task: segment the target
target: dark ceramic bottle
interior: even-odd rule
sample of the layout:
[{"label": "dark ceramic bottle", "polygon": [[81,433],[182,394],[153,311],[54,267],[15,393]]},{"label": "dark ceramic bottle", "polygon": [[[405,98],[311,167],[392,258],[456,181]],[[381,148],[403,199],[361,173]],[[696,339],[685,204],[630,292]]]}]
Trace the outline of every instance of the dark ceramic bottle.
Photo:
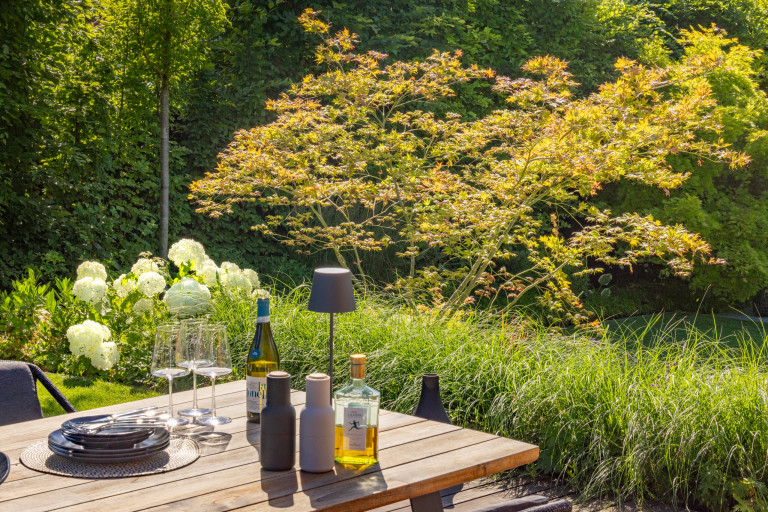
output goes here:
[{"label": "dark ceramic bottle", "polygon": [[267,403],[261,413],[261,465],[263,469],[274,471],[290,470],[295,464],[296,413],[290,398],[290,375],[282,371],[275,371],[267,374]]},{"label": "dark ceramic bottle", "polygon": [[451,424],[452,423],[442,403],[439,387],[439,376],[433,373],[423,374],[421,394],[418,404],[414,413],[415,416],[439,422]]}]

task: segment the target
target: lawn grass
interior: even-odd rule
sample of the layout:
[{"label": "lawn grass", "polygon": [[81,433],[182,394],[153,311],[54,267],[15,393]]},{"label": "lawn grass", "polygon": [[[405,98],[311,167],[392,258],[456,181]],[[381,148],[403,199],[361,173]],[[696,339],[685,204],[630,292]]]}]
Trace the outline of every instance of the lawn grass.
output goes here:
[{"label": "lawn grass", "polygon": [[[77,411],[81,411],[116,404],[157,396],[159,392],[146,388],[114,383],[99,379],[93,379],[81,377],[73,377],[55,374],[48,374],[49,377],[67,398]],[[45,417],[52,416],[65,413],[61,407],[42,385],[38,384],[38,395]]]}]

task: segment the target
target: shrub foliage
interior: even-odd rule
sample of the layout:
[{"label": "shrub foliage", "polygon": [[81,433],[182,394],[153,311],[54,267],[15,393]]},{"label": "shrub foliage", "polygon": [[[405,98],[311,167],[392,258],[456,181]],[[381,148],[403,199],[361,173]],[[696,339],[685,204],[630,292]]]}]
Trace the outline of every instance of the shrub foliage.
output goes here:
[{"label": "shrub foliage", "polygon": [[[454,94],[454,84],[495,77],[492,71],[460,64],[461,53],[434,53],[423,61],[382,63],[386,56],[378,52],[354,53],[355,36],[344,29],[331,37],[329,27],[308,10],[301,19],[308,31],[324,36],[315,58],[330,71],[305,78],[267,106],[278,115],[275,122],[239,133],[221,157],[217,172],[191,185],[203,211],[217,216],[230,211],[234,203],[259,199],[269,206],[290,206],[287,216],[273,216],[257,228],[275,237],[285,227],[284,243],[311,251],[330,248],[341,265],[354,268],[365,277],[361,253],[393,246],[410,267],[395,283],[418,303],[425,297],[447,314],[480,296],[506,296],[511,306],[528,290],[543,288],[542,299],[558,314],[580,302],[570,288],[568,269],[592,273],[600,268],[585,268],[586,261],[631,266],[644,256],[665,257],[676,274],[689,274],[695,258],[710,253],[708,244],[678,225],[663,225],[652,217],[635,214],[613,215],[590,204],[591,198],[608,183],[624,180],[668,190],[679,186],[689,175],[668,165],[668,156],[683,153],[740,166],[749,161],[717,137],[720,121],[706,76],[729,68],[731,54],[747,51],[742,47],[725,49],[730,42],[713,30],[685,32],[682,43],[690,48],[682,60],[664,67],[647,67],[626,59],[616,61],[620,77],[584,99],[574,99],[571,89],[575,84],[563,61],[549,57],[532,58],[522,70],[541,79],[496,77],[493,89],[504,96],[508,107],[471,121],[455,113],[435,114],[423,106]],[[578,226],[569,234],[558,230],[559,217]],[[520,271],[508,263],[523,253],[528,262]],[[552,213],[547,225],[539,213],[548,208]]]}]

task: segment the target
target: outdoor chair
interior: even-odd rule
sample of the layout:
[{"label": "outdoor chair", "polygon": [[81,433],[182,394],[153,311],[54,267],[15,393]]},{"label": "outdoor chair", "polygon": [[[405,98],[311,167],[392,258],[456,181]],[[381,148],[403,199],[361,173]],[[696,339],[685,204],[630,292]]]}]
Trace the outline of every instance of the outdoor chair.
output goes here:
[{"label": "outdoor chair", "polygon": [[66,398],[41,369],[34,364],[16,361],[0,361],[0,426],[42,418],[43,416],[41,407],[37,394],[37,381],[41,383],[56,400],[66,412],[75,412],[74,408]]}]

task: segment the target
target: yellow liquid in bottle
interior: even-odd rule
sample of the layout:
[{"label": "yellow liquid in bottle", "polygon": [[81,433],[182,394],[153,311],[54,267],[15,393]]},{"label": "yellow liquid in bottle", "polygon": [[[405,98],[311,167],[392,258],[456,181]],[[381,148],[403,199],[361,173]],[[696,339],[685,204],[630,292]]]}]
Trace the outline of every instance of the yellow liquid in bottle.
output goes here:
[{"label": "yellow liquid in bottle", "polygon": [[344,430],[342,426],[336,424],[335,429],[335,461],[343,464],[358,465],[371,465],[376,463],[378,459],[378,427],[367,427],[366,434],[366,450],[355,450],[345,449],[343,436]]}]

